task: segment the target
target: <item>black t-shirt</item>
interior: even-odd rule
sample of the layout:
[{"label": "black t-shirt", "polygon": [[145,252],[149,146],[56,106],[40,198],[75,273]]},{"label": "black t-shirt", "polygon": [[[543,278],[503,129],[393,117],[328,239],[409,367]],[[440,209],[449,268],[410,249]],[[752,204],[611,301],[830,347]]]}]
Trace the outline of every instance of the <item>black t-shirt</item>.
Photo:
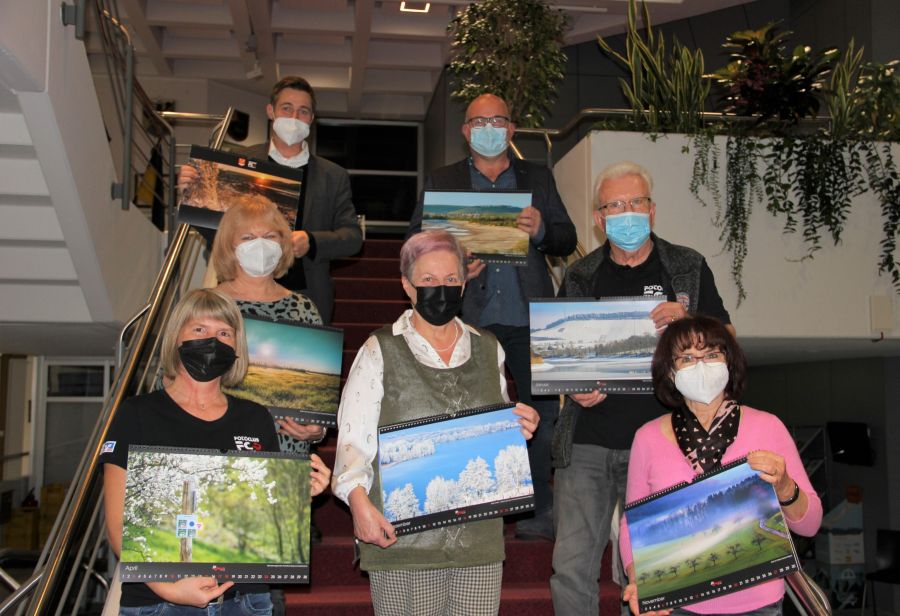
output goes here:
[{"label": "black t-shirt", "polygon": [[[580,414],[573,438],[573,443],[598,445],[611,449],[629,449],[636,431],[645,423],[667,412],[653,394],[611,394],[596,407],[584,409]],[[676,299],[669,278],[664,269],[655,246],[645,262],[633,267],[619,265],[610,258],[608,243],[604,248],[606,257],[595,276],[594,293],[597,298],[608,297],[665,296],[669,302]],[[717,318],[726,323],[730,323],[730,317],[715,286],[713,274],[704,260],[701,271],[697,312]]]},{"label": "black t-shirt", "polygon": [[[271,415],[266,408],[254,402],[227,396],[228,406],[225,415],[214,421],[204,421],[182,410],[163,389],[124,401],[112,423],[99,461],[104,464],[111,464],[127,469],[128,445],[145,445],[230,450],[279,451],[278,441]],[[142,583],[124,583],[122,587],[121,607],[134,607],[157,604],[164,600]],[[226,593],[227,598],[233,597],[239,587],[241,593],[268,592],[268,586],[261,584],[239,584]]]}]

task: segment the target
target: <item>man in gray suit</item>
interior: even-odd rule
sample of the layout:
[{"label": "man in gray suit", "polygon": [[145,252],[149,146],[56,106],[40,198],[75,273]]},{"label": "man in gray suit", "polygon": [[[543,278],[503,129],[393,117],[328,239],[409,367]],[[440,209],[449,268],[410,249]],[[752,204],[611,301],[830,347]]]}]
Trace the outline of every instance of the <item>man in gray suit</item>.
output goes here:
[{"label": "man in gray suit", "polygon": [[[289,76],[282,79],[273,86],[266,109],[268,118],[272,123],[272,136],[269,142],[236,149],[237,153],[303,170],[304,195],[299,204],[296,228],[293,232],[293,244],[296,261],[290,271],[277,282],[292,290],[302,291],[315,302],[325,323],[330,323],[333,310],[333,285],[330,275],[330,260],[355,254],[361,248],[362,236],[352,202],[349,176],[343,168],[323,158],[310,154],[307,139],[315,114],[316,98],[312,87],[303,77]],[[195,177],[183,166],[179,179],[179,188],[185,188]]]}]

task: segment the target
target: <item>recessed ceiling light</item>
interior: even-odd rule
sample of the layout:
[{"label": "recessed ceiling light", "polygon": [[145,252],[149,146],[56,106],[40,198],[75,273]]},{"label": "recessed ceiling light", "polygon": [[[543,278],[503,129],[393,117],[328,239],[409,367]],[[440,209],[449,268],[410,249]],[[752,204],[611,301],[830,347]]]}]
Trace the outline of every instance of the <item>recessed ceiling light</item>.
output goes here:
[{"label": "recessed ceiling light", "polygon": [[401,1],[400,6],[400,12],[423,13],[429,13],[431,2],[411,2]]}]

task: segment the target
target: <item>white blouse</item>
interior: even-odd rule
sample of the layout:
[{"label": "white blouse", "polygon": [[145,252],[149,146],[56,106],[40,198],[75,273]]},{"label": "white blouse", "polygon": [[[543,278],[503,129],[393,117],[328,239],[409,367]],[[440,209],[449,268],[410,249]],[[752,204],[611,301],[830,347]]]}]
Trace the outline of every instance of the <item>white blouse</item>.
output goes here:
[{"label": "white blouse", "polygon": [[[378,447],[378,426],[383,395],[384,360],[377,338],[371,335],[357,353],[344,387],[338,412],[338,437],[332,491],[340,499],[347,503],[350,492],[358,486],[362,486],[368,494],[373,482],[373,463]],[[456,368],[469,360],[471,353],[471,335],[481,335],[478,330],[465,324],[459,318],[453,319],[462,332],[448,364],[444,362],[428,341],[415,330],[411,321],[412,309],[407,309],[392,326],[392,333],[403,337],[417,361],[426,366],[438,369]],[[497,354],[501,393],[504,401],[509,401],[504,368],[505,354],[498,341]]]}]

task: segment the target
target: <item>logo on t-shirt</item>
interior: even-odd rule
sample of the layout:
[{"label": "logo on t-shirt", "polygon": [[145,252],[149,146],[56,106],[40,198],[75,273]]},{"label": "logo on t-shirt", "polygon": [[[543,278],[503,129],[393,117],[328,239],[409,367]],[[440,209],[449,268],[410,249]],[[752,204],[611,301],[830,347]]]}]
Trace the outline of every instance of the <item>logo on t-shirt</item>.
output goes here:
[{"label": "logo on t-shirt", "polygon": [[235,447],[237,450],[254,451],[262,451],[262,446],[258,437],[242,436],[234,436]]},{"label": "logo on t-shirt", "polygon": [[103,443],[101,450],[101,454],[113,453],[115,449],[116,445],[116,441],[107,441]]},{"label": "logo on t-shirt", "polygon": [[644,291],[643,295],[646,297],[651,296],[660,296],[664,294],[664,290],[662,285],[653,284],[655,285],[644,285]]}]

